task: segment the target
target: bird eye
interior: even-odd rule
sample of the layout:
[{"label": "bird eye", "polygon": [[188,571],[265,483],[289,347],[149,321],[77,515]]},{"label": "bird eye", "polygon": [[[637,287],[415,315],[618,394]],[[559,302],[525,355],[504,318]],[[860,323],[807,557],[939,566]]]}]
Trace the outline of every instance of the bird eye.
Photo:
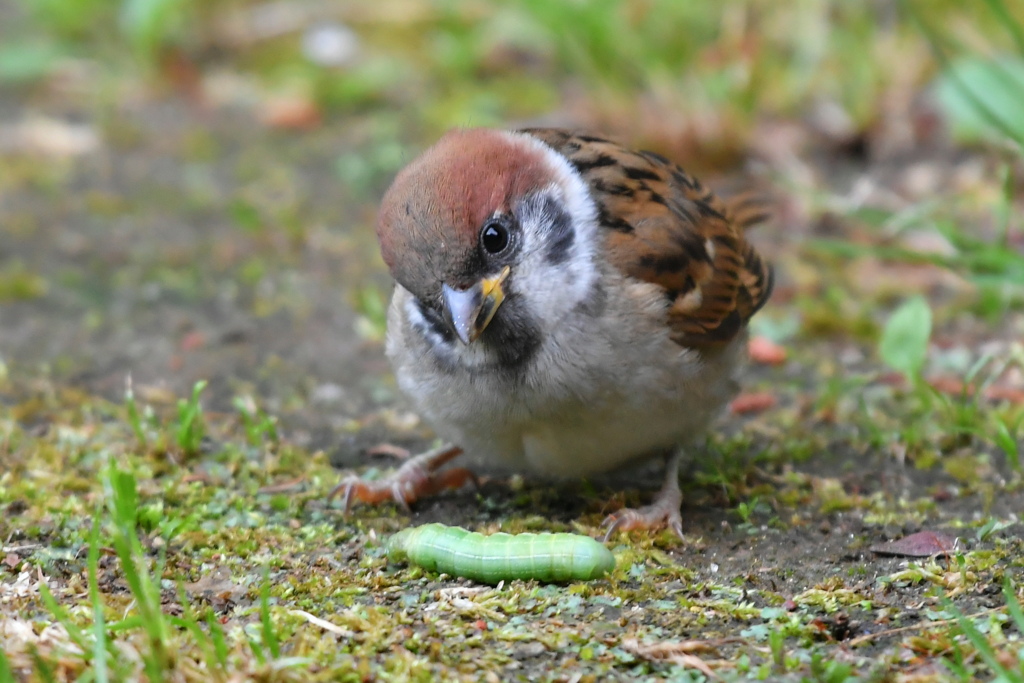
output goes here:
[{"label": "bird eye", "polygon": [[481,243],[485,251],[491,254],[497,254],[505,250],[509,243],[509,233],[507,227],[496,221],[491,221],[484,225],[481,234]]}]

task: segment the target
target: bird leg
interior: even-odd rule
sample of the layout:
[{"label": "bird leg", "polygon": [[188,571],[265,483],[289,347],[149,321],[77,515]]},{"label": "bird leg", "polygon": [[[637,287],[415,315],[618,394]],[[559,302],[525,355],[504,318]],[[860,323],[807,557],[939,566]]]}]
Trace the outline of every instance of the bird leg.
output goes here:
[{"label": "bird leg", "polygon": [[478,486],[477,475],[465,468],[454,468],[438,472],[438,468],[462,453],[462,448],[449,444],[409,458],[401,467],[380,480],[364,480],[354,474],[347,476],[328,494],[328,502],[343,492],[343,508],[346,514],[355,501],[373,505],[393,500],[408,511],[410,504],[422,496],[431,495],[446,489],[457,489],[469,481]]},{"label": "bird leg", "polygon": [[652,530],[668,526],[683,540],[681,511],[682,495],[678,484],[679,454],[676,450],[666,458],[666,472],[663,486],[650,505],[635,509],[625,508],[609,515],[602,524],[609,527],[604,537],[605,542],[617,531],[625,531],[641,529]]},{"label": "bird leg", "polygon": [[410,450],[400,446],[384,442],[371,447],[366,450],[367,455],[374,457],[380,456],[383,457],[390,457],[404,461],[413,456]]}]

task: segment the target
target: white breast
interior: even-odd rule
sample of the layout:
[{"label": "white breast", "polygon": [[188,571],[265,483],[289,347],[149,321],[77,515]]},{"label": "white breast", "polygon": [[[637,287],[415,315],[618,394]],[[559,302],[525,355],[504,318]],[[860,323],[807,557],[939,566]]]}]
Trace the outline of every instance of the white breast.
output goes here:
[{"label": "white breast", "polygon": [[469,459],[495,469],[564,478],[604,472],[698,437],[737,390],[732,373],[745,342],[742,335],[722,350],[708,356],[679,346],[670,340],[664,322],[664,299],[656,287],[645,283],[621,281],[608,288],[608,303],[600,317],[581,316],[565,320],[547,336],[530,369],[513,384],[499,374],[478,370],[443,370],[432,360],[426,342],[402,322],[402,310],[411,294],[398,287],[389,314],[388,354],[394,366],[399,385],[413,401],[418,411],[441,437],[463,447]]}]

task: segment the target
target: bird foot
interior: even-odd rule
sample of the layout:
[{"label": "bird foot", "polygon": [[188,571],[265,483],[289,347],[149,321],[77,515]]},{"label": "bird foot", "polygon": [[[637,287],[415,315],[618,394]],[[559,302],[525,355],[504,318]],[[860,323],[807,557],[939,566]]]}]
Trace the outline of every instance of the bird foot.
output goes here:
[{"label": "bird foot", "polygon": [[346,477],[327,495],[328,502],[339,494],[343,494],[343,510],[347,514],[353,503],[358,502],[374,505],[394,500],[408,512],[410,504],[422,497],[448,489],[457,489],[469,482],[478,487],[478,479],[473,472],[465,468],[451,468],[438,473],[437,469],[463,452],[461,448],[449,445],[445,446],[411,457],[397,470],[380,480],[364,480],[354,474]]},{"label": "bird foot", "polygon": [[680,539],[685,540],[683,536],[681,510],[682,496],[677,486],[661,490],[652,504],[638,508],[626,508],[613,513],[606,518],[602,525],[608,528],[603,540],[608,541],[616,531],[649,530],[656,530],[668,526]]}]

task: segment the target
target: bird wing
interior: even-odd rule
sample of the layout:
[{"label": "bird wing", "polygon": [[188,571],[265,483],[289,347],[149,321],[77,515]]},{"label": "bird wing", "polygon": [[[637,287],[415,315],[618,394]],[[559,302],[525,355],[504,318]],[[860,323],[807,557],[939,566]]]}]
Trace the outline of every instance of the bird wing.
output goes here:
[{"label": "bird wing", "polygon": [[598,212],[598,220],[605,232],[605,248],[611,263],[628,276],[660,286],[669,301],[668,318],[673,340],[685,347],[707,347],[723,344],[733,339],[769,298],[773,282],[772,269],[745,238],[745,229],[767,217],[757,202],[744,198],[726,203],[675,164],[657,153],[631,150],[602,137],[560,129],[536,128],[521,131],[539,139],[567,158],[588,184]]}]

